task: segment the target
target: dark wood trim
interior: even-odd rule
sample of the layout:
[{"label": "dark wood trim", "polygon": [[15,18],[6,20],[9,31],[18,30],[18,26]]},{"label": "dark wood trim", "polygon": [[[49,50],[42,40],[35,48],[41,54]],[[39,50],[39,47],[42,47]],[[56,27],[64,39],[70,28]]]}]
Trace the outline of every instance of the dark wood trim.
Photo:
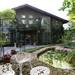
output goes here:
[{"label": "dark wood trim", "polygon": [[47,12],[37,8],[27,4],[19,6],[11,9],[14,9],[16,11],[23,8],[29,8],[35,11],[40,13],[54,18],[59,20],[63,22],[63,24],[68,22],[68,20],[66,20],[57,16]]}]

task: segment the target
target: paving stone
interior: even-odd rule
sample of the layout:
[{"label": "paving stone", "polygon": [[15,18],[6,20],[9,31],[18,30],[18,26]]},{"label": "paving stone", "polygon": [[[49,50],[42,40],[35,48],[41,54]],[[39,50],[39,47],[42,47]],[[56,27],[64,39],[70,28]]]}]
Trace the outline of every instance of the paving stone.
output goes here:
[{"label": "paving stone", "polygon": [[75,72],[71,71],[73,72],[70,72],[70,75],[75,75]]},{"label": "paving stone", "polygon": [[50,75],[53,75],[53,71],[51,69],[50,71]]},{"label": "paving stone", "polygon": [[70,75],[72,74],[67,74]]},{"label": "paving stone", "polygon": [[57,71],[53,71],[53,75],[58,75]]}]

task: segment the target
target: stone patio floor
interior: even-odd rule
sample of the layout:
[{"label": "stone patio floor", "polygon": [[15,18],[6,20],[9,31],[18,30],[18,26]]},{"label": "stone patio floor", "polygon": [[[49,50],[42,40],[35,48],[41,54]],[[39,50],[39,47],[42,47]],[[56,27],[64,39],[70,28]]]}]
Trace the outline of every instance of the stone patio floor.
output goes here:
[{"label": "stone patio floor", "polygon": [[[75,75],[75,70],[70,70],[64,69],[66,70],[62,69],[55,68],[49,65],[42,62],[37,59],[34,59],[32,62],[33,67],[40,66],[45,66],[49,68],[50,68],[50,75]],[[30,75],[30,68],[29,63],[24,63],[23,66],[23,75]],[[16,75],[19,75],[19,70],[18,65],[14,64],[13,65],[13,66],[14,71],[15,69]]]}]

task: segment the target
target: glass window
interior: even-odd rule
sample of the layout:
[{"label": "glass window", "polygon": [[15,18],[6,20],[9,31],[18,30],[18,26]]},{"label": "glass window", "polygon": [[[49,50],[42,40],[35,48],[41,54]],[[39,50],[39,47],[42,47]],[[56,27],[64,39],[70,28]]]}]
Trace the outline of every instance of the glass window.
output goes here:
[{"label": "glass window", "polygon": [[22,22],[22,24],[26,24],[26,20],[23,19]]},{"label": "glass window", "polygon": [[29,24],[33,24],[33,20],[29,20]]},{"label": "glass window", "polygon": [[27,24],[26,27],[27,28],[30,26]]},{"label": "glass window", "polygon": [[44,18],[42,18],[41,23],[41,25],[44,25]]},{"label": "glass window", "polygon": [[37,18],[36,21],[39,21]]},{"label": "glass window", "polygon": [[59,27],[59,21],[56,20],[55,23],[56,23],[56,27]]},{"label": "glass window", "polygon": [[21,15],[21,18],[26,18],[26,16],[25,15]]},{"label": "glass window", "polygon": [[33,16],[31,15],[29,15],[29,18],[33,18]]}]

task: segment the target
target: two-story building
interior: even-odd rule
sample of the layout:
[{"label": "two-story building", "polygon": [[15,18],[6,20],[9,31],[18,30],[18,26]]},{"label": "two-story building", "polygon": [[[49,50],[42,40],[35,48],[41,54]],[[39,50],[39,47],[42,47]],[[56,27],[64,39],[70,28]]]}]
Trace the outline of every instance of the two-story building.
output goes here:
[{"label": "two-story building", "polygon": [[55,43],[59,43],[62,36],[64,32],[63,25],[63,24],[68,22],[68,21],[63,19],[59,17],[49,13],[45,11],[39,9],[27,4],[20,6],[13,9],[16,11],[16,15],[17,21],[16,28],[11,29],[10,32],[10,38],[11,38],[10,40],[13,44],[16,40],[17,43],[30,44],[38,44],[36,45],[41,44],[46,44]]}]

